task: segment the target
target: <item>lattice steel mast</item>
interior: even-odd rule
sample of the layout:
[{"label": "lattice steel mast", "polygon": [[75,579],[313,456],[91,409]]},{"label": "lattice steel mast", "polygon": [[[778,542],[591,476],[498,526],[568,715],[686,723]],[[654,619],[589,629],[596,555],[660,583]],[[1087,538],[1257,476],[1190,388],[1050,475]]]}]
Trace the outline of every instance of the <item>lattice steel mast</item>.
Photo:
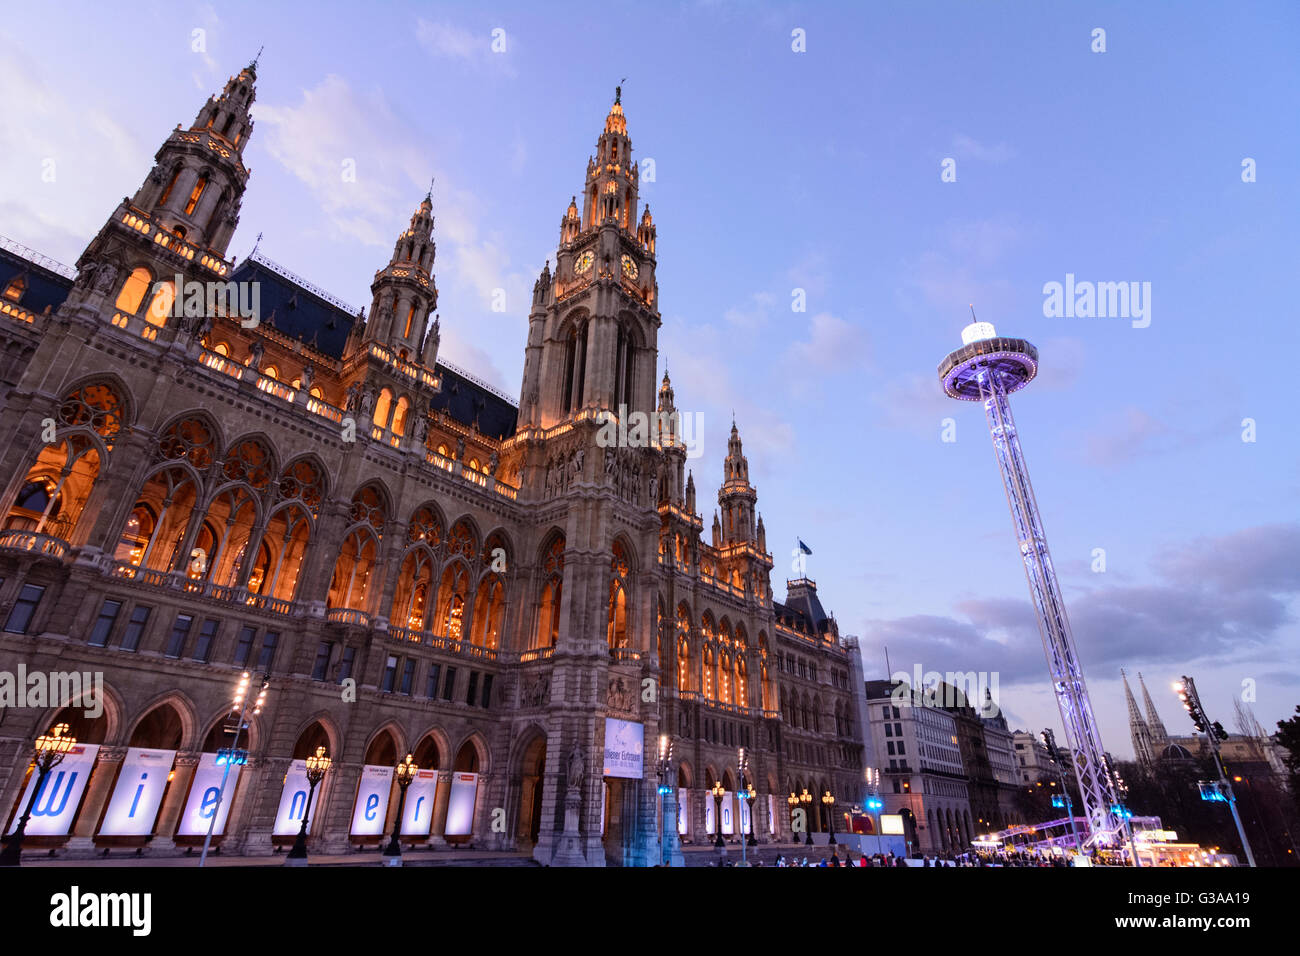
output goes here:
[{"label": "lattice steel mast", "polygon": [[998,337],[992,324],[976,321],[962,330],[963,347],[949,354],[937,369],[946,393],[952,398],[983,403],[1010,508],[1066,737],[1071,750],[1088,829],[1083,840],[1089,844],[1118,844],[1124,831],[1112,780],[1106,770],[1105,753],[1088,694],[1008,399],[1009,394],[1024,387],[1037,375],[1038,351],[1026,340]]}]

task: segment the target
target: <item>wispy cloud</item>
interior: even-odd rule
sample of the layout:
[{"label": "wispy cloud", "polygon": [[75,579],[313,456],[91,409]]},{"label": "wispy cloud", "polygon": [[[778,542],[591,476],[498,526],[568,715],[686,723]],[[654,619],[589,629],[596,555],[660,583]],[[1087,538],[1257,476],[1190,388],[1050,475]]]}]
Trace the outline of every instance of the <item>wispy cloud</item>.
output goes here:
[{"label": "wispy cloud", "polygon": [[953,140],[953,148],[958,159],[973,159],[993,163],[1001,163],[1013,158],[1016,154],[1013,148],[1007,144],[1000,142],[994,145],[985,145],[967,135],[958,133]]}]

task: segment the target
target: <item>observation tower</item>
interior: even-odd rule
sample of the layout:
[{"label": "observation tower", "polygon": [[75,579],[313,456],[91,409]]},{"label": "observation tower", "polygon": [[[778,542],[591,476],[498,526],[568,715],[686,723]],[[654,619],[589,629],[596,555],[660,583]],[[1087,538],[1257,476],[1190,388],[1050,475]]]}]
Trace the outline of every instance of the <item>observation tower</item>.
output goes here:
[{"label": "observation tower", "polygon": [[1123,809],[1117,799],[1048,546],[1010,406],[1008,395],[1025,387],[1036,376],[1039,356],[1034,346],[1023,339],[999,337],[991,323],[974,321],[962,331],[963,347],[947,355],[937,369],[945,391],[953,399],[983,402],[995,454],[1000,468],[1047,659],[1052,685],[1073,759],[1087,826],[1080,840],[1091,845],[1119,845],[1124,835]]}]

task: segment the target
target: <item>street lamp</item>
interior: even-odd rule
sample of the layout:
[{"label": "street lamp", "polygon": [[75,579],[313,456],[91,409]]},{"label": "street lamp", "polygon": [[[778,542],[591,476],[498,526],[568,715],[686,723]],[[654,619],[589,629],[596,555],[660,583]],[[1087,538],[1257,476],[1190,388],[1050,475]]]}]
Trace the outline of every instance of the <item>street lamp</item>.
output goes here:
[{"label": "street lamp", "polygon": [[[241,732],[250,726],[246,721],[248,704],[247,693],[250,683],[250,673],[244,672],[237,684],[232,702],[230,715],[238,714],[233,732],[234,737],[229,748],[219,748],[216,758],[218,763],[223,765],[223,774],[215,805],[212,811],[199,862],[200,867],[204,866],[224,796],[231,765],[243,765],[247,759],[247,750],[240,749],[238,745]],[[258,695],[253,705],[253,716],[259,715],[264,705],[269,682],[263,677]]]},{"label": "street lamp", "polygon": [[[325,754],[326,748],[319,745],[315,753],[306,759],[306,774],[309,785],[309,791],[303,814],[302,823],[294,844],[286,860],[288,865],[306,865],[307,857],[306,837],[309,817],[314,791],[329,770],[332,761]],[[289,861],[303,861],[300,863],[289,863]]]},{"label": "street lamp", "polygon": [[725,791],[720,781],[716,781],[711,791],[715,801],[715,840],[714,845],[719,848],[724,848],[724,843],[721,831],[722,799]]},{"label": "street lamp", "polygon": [[830,790],[826,790],[821,799],[823,805],[828,827],[828,845],[836,846],[833,824],[833,807],[835,803],[835,799]]},{"label": "street lamp", "polygon": [[756,797],[756,791],[751,782],[746,787],[743,793],[744,798],[747,802],[749,809],[749,832],[747,840],[748,845],[753,846],[757,845],[757,841],[754,833],[754,805]]},{"label": "street lamp", "polygon": [[[746,792],[753,794],[753,786],[746,783],[748,765],[746,748],[742,746],[738,750],[738,779],[739,783],[737,796],[743,800]],[[741,865],[747,867],[747,842],[744,823],[744,807],[742,803],[738,808],[740,815],[740,841],[742,849],[742,858]],[[752,831],[752,796],[750,804],[751,829]]]},{"label": "street lamp", "polygon": [[400,829],[402,821],[406,791],[419,769],[413,760],[413,755],[408,753],[403,761],[398,763],[395,772],[400,792],[396,818],[390,842],[383,852],[385,865],[392,866],[401,866]]},{"label": "street lamp", "polygon": [[792,791],[787,798],[787,802],[789,809],[790,825],[791,835],[796,846],[799,842],[798,835],[794,827],[794,813],[800,802],[799,797]]},{"label": "street lamp", "polygon": [[806,835],[805,844],[809,846],[813,845],[813,841],[811,837],[810,818],[809,812],[811,803],[814,799],[806,788],[803,789],[798,799],[803,806],[805,823],[805,831]]},{"label": "street lamp", "polygon": [[26,828],[37,798],[41,795],[45,781],[50,771],[59,764],[77,743],[76,737],[68,736],[70,726],[66,723],[60,723],[51,728],[50,732],[37,737],[34,743],[35,752],[34,765],[37,772],[37,780],[31,796],[14,832],[9,838],[0,854],[0,866],[20,866],[20,856]]},{"label": "street lamp", "polygon": [[677,852],[677,805],[672,763],[674,746],[672,738],[669,734],[661,734],[659,740],[659,756],[657,768],[660,781],[658,791],[661,802],[660,816],[661,820],[660,853],[661,863],[666,866],[671,866],[673,857]]}]

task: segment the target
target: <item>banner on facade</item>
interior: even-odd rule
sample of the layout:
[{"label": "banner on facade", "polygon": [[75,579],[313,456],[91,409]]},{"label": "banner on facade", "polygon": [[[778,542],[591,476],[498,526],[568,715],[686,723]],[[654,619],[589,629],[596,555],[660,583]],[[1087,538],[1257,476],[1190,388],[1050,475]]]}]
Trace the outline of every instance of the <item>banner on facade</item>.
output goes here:
[{"label": "banner on facade", "polygon": [[237,764],[232,764],[226,777],[225,792],[221,793],[222,780],[226,767],[217,763],[217,753],[204,753],[200,757],[177,832],[177,836],[206,836],[211,824],[213,836],[222,835],[232,805],[241,766]]},{"label": "banner on facade", "polygon": [[478,775],[474,773],[453,773],[449,797],[444,834],[448,836],[460,836],[472,834],[474,810],[478,781]]},{"label": "banner on facade", "polygon": [[750,807],[747,799],[742,796],[739,801],[740,807],[740,833],[746,835],[753,832]]},{"label": "banner on facade", "polygon": [[[29,835],[66,835],[74,820],[89,778],[94,767],[99,745],[78,744],[67,753],[62,761],[47,774],[32,809],[32,813],[25,832]],[[9,834],[14,832],[37,784],[38,774],[33,770],[12,819]]]},{"label": "banner on facade", "polygon": [[388,802],[391,791],[394,768],[390,766],[365,765],[362,769],[352,820],[351,834],[359,836],[375,836],[384,834]]},{"label": "banner on facade", "polygon": [[151,834],[165,792],[176,751],[128,748],[99,831],[100,836],[146,836]]},{"label": "banner on facade", "polygon": [[767,795],[768,813],[768,826],[769,834],[775,835],[776,831],[776,812],[775,795],[770,793]]},{"label": "banner on facade", "polygon": [[679,834],[684,835],[688,832],[688,814],[689,792],[684,787],[677,790],[678,809],[677,822],[677,827]]},{"label": "banner on facade", "polygon": [[603,775],[609,777],[639,779],[643,778],[644,724],[612,718],[605,718],[604,766]]},{"label": "banner on facade", "polygon": [[428,836],[431,831],[438,779],[438,770],[419,770],[407,789],[406,801],[403,813],[402,834],[414,836]]},{"label": "banner on facade", "polygon": [[733,794],[730,792],[724,792],[722,798],[722,834],[729,835],[734,832],[733,825]]},{"label": "banner on facade", "polygon": [[294,760],[290,764],[285,776],[285,783],[274,826],[273,834],[277,836],[294,836],[301,830],[304,813],[309,813],[309,826],[319,800],[320,786],[318,785],[315,793],[311,794],[311,808],[307,807],[310,789],[306,774],[306,760]]}]

